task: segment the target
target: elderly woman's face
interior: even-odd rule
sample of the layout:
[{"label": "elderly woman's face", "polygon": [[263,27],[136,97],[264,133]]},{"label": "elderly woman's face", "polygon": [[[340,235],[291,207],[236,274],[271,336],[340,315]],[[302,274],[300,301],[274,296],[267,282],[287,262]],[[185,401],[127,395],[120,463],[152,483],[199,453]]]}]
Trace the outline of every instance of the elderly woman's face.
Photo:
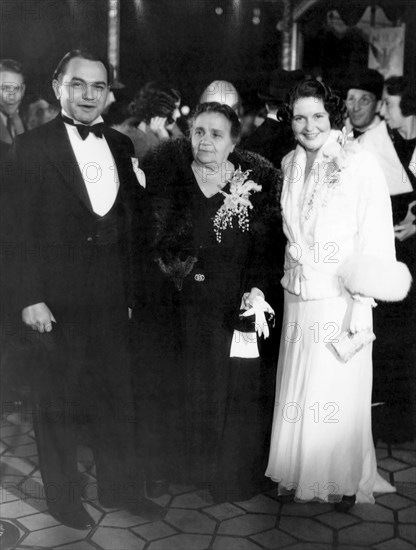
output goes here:
[{"label": "elderly woman's face", "polygon": [[235,145],[232,140],[231,135],[231,123],[222,113],[206,112],[199,115],[194,122],[191,131],[192,148],[194,159],[201,164],[215,164],[219,165],[226,161],[229,155],[233,150]]},{"label": "elderly woman's face", "polygon": [[295,137],[300,144],[308,151],[317,151],[325,143],[329,136],[331,129],[329,115],[325,108],[322,100],[314,97],[307,97],[296,100],[293,106],[292,127]]},{"label": "elderly woman's face", "polygon": [[403,127],[407,118],[403,116],[400,106],[401,96],[395,95],[389,95],[384,88],[383,94],[382,101],[382,106],[380,114],[383,116],[386,122],[391,129],[399,129]]}]

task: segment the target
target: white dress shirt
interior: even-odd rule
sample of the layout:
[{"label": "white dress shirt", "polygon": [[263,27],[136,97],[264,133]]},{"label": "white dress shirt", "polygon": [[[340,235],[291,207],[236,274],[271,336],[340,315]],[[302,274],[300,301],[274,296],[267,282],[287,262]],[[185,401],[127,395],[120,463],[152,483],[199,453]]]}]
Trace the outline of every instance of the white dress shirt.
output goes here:
[{"label": "white dress shirt", "polygon": [[[96,214],[103,216],[110,210],[115,201],[119,186],[119,180],[116,165],[110,149],[105,137],[99,138],[91,132],[84,141],[80,136],[76,126],[65,123],[66,129],[90,199],[93,210]],[[103,121],[102,117],[98,117],[92,124],[92,125]],[[64,111],[63,111],[64,116],[69,116]]]}]

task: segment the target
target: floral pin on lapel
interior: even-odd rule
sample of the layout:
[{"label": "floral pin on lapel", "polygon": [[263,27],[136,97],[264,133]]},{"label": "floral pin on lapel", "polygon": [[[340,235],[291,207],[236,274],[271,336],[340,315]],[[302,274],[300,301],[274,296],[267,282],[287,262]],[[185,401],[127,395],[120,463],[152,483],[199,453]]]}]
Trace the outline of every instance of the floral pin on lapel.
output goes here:
[{"label": "floral pin on lapel", "polygon": [[222,236],[222,232],[228,227],[232,228],[234,218],[237,218],[240,229],[244,232],[249,230],[249,218],[248,211],[254,207],[249,199],[252,193],[261,191],[263,187],[252,180],[248,180],[249,174],[252,170],[247,170],[243,172],[240,167],[234,171],[229,181],[230,185],[230,192],[220,191],[224,196],[224,202],[217,211],[213,219],[214,230],[216,235],[216,240],[221,244]]}]

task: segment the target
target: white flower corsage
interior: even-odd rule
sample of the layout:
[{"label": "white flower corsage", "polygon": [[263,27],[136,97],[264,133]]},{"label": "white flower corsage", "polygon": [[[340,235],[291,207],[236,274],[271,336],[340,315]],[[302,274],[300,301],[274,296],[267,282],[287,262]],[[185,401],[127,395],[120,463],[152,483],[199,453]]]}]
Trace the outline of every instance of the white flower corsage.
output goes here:
[{"label": "white flower corsage", "polygon": [[233,228],[233,218],[237,216],[239,228],[244,232],[249,230],[249,221],[248,210],[254,208],[249,199],[251,193],[261,191],[263,186],[257,184],[252,180],[247,179],[251,170],[242,171],[240,166],[233,174],[229,180],[230,186],[230,193],[227,193],[222,190],[219,191],[225,196],[223,203],[216,213],[213,219],[214,230],[216,235],[216,240],[220,243],[222,239],[222,231],[229,227]]},{"label": "white flower corsage", "polygon": [[323,178],[319,178],[307,203],[305,219],[309,219],[316,207],[317,203],[321,203],[322,207],[326,207],[331,196],[340,183],[341,173],[347,164],[346,153],[344,148],[347,142],[347,134],[344,128],[336,141],[332,141],[323,146],[322,153],[324,159],[323,168],[324,173]]}]

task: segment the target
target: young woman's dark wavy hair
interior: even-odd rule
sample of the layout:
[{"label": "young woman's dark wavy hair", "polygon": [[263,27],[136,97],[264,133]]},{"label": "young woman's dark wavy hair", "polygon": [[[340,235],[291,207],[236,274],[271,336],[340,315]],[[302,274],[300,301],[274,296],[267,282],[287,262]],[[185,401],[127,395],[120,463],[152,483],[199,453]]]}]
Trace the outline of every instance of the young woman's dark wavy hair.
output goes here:
[{"label": "young woman's dark wavy hair", "polygon": [[330,124],[332,129],[341,129],[344,123],[344,119],[346,110],[344,103],[340,97],[336,94],[330,88],[320,81],[314,79],[310,79],[302,82],[292,89],[285,105],[285,113],[287,122],[291,122],[293,115],[293,107],[295,102],[302,98],[307,98],[311,97],[322,100],[324,106],[329,115]]},{"label": "young woman's dark wavy hair", "polygon": [[393,76],[386,79],[384,85],[386,90],[389,95],[396,96],[400,96],[401,98],[399,105],[403,116],[407,117],[408,116],[416,115],[416,87],[411,85],[410,81],[407,77],[399,76]]},{"label": "young woman's dark wavy hair", "polygon": [[241,134],[241,124],[235,111],[227,105],[216,102],[205,102],[197,105],[191,113],[188,121],[190,130],[192,129],[198,116],[204,113],[216,113],[221,114],[230,122],[231,126],[230,133],[233,143],[237,143],[239,141]]}]

